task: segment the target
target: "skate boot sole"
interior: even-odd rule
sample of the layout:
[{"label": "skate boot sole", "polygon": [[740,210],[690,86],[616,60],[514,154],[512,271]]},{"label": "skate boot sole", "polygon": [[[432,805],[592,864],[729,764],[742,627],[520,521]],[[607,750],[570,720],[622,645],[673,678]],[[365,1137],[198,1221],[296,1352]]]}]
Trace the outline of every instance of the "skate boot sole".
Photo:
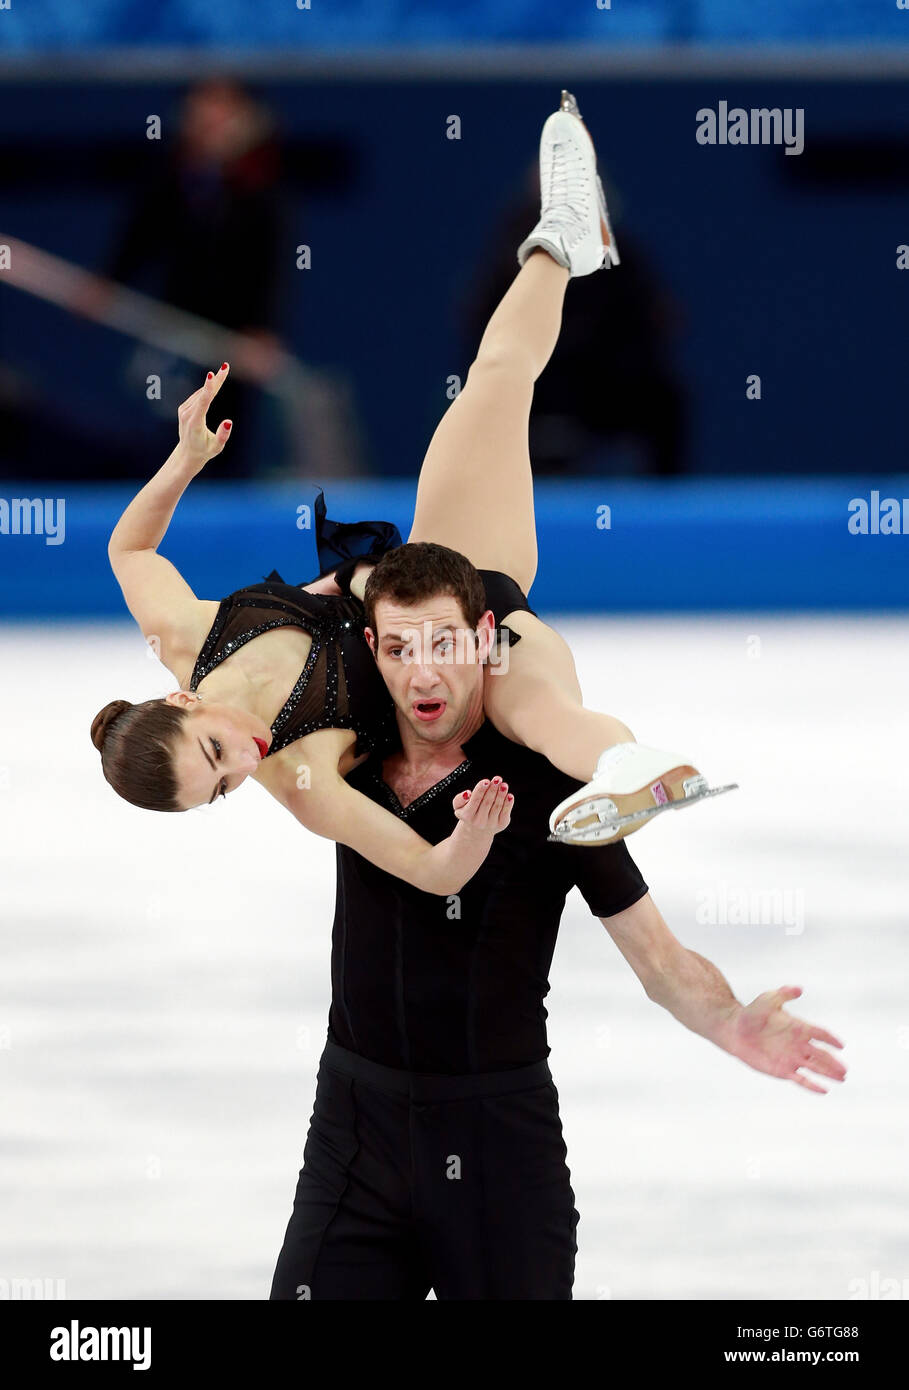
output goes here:
[{"label": "skate boot sole", "polygon": [[581,845],[595,845],[614,842],[634,832],[663,811],[691,806],[703,800],[738,788],[738,783],[710,789],[705,778],[688,764],[673,769],[654,782],[629,793],[597,794],[582,796],[567,805],[561,813],[549,837],[551,841]]}]

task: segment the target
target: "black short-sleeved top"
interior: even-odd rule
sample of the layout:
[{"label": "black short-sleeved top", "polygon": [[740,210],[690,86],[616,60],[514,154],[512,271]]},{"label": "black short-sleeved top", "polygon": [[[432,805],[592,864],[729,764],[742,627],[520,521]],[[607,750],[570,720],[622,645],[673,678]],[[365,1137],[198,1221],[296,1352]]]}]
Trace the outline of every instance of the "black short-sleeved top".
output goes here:
[{"label": "black short-sleeved top", "polygon": [[337,894],[332,947],[332,992],[328,1035],[343,1047],[385,1065],[418,1072],[464,1074],[522,1066],[549,1056],[544,1000],[549,988],[548,975],[567,892],[576,884],[593,914],[606,918],[632,905],[647,892],[647,885],[624,844],[578,848],[548,841],[548,817],[554,805],[581,785],[557,770],[544,757],[506,739],[487,720],[463,746],[465,763],[404,809],[382,778],[382,758],[375,755],[348,774],[350,784],[397,815],[434,844],[454,830],[453,797],[482,778],[502,775],[516,796],[511,825],[496,836],[486,862],[454,900],[428,894],[383,871],[346,846],[337,845]]}]

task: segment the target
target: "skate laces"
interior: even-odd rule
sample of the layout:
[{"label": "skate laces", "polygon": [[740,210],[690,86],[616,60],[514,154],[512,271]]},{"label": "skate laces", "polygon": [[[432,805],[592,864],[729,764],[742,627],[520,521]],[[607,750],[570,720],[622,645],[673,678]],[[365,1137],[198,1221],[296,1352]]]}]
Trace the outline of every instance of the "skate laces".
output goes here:
[{"label": "skate laces", "polygon": [[543,220],[547,224],[555,226],[565,237],[569,246],[573,246],[587,234],[590,209],[591,185],[583,156],[571,142],[554,140],[549,150],[549,188]]}]

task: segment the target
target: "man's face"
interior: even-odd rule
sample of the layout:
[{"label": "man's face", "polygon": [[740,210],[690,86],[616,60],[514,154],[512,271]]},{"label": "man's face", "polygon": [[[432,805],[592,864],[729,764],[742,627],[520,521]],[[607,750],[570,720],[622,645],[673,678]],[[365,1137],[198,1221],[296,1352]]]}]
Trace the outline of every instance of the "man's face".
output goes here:
[{"label": "man's face", "polygon": [[488,655],[494,629],[494,616],[487,610],[475,629],[468,626],[458,600],[454,596],[440,595],[409,606],[384,598],[376,603],[376,631],[365,629],[380,671],[403,721],[421,741],[443,743],[454,738],[481,713],[483,700],[483,663]]}]

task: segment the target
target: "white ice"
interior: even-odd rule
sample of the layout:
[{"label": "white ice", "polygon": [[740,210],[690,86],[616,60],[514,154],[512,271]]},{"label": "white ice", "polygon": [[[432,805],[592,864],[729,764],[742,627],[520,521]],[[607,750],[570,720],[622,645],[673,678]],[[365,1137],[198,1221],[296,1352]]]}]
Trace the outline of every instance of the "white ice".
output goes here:
[{"label": "white ice", "polygon": [[[845,1042],[848,1080],[821,1096],[752,1070],[686,1029],[652,1001],[577,893],[568,902],[551,978],[550,1044],[580,1221],[576,1298],[837,1299],[909,1291],[909,1020],[906,930],[906,692],[909,687],[909,623],[907,619],[730,618],[567,620],[558,624],[574,647],[588,703],[622,715],[641,741],[687,753],[713,782],[739,780],[741,791],[656,820],[628,842],[673,933],[719,966],[742,1001],[785,983],[805,988],[790,1011],[828,1028]],[[294,1194],[328,1012],[334,849],[306,832],[254,785],[211,810],[166,817],[128,808],[104,784],[87,728],[108,698],[161,695],[172,683],[130,627],[0,628],[0,777],[2,956],[0,1039],[0,1293],[22,1278],[72,1298],[265,1299]],[[732,919],[743,902],[752,924],[703,920],[722,897]]]}]

